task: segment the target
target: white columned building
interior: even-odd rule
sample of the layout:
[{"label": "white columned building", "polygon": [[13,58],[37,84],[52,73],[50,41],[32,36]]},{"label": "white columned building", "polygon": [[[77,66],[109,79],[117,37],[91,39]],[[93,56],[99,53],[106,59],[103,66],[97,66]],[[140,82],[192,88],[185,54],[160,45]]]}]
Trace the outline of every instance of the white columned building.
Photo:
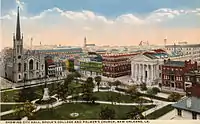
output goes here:
[{"label": "white columned building", "polygon": [[162,59],[161,62],[158,58],[150,54],[140,54],[138,55],[137,55],[132,58],[131,59],[131,76],[132,80],[136,83],[146,83],[148,85],[153,85],[155,83],[159,83],[155,81],[158,81],[160,78],[161,80],[161,74],[158,74],[162,72],[159,69],[159,65],[162,65],[163,61]]}]

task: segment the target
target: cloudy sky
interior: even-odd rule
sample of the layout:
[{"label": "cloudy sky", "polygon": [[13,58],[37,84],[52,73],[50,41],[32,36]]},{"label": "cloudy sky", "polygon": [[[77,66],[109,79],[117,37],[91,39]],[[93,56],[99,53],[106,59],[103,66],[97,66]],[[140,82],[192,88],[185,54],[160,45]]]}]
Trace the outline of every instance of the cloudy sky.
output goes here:
[{"label": "cloudy sky", "polygon": [[163,40],[166,36],[168,38],[167,44],[172,44],[177,41],[187,41],[190,43],[195,43],[200,42],[200,0],[1,0],[1,29],[0,33],[3,47],[12,45],[12,36],[15,31],[17,6],[21,7],[20,8],[21,21],[22,31],[24,35],[24,44],[29,47],[31,36],[33,39],[33,44],[37,45],[41,42],[45,44],[80,45],[83,45],[83,40],[86,35],[89,43],[94,43],[98,45],[138,45],[140,41],[149,41],[150,44],[163,44]]}]

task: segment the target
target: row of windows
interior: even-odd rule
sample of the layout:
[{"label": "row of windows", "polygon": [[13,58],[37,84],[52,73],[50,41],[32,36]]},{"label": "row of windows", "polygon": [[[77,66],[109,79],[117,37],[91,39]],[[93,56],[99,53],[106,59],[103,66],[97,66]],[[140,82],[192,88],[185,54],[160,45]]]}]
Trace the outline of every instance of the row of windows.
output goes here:
[{"label": "row of windows", "polygon": [[163,67],[163,70],[169,70],[174,71],[174,70],[178,71],[182,71],[182,69],[180,69],[168,68]]},{"label": "row of windows", "polygon": [[178,47],[176,48],[167,48],[167,50],[172,50],[176,49],[185,50],[196,50],[200,49],[198,46],[198,48],[194,47],[196,48],[184,48]]},{"label": "row of windows", "polygon": [[[30,60],[29,63],[29,70],[33,70],[33,60]],[[18,63],[18,71],[21,72],[21,65],[22,67],[21,63]],[[36,70],[40,69],[39,68],[39,64],[40,63],[36,62]],[[28,70],[27,69],[27,65],[28,64],[24,63],[24,71]],[[44,69],[44,65],[42,65],[42,71]]]}]

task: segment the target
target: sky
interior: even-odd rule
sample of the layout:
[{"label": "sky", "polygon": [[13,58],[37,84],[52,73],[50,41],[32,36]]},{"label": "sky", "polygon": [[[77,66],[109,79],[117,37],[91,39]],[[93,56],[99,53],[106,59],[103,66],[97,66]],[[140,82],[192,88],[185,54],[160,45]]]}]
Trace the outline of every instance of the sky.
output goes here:
[{"label": "sky", "polygon": [[147,41],[151,44],[158,44],[160,45],[164,43],[164,38],[167,38],[167,43],[172,44],[179,41],[186,41],[189,43],[200,43],[200,0],[1,0],[1,13],[0,17],[1,21],[1,28],[0,32],[2,48],[8,46],[12,46],[13,33],[15,33],[16,23],[16,15],[17,7],[20,6],[21,28],[24,38],[24,46],[30,46],[30,39],[33,38],[33,45],[46,44],[52,45],[57,44],[78,46],[83,45],[84,37],[87,37],[87,43],[94,43],[98,45],[138,45],[142,41]]}]

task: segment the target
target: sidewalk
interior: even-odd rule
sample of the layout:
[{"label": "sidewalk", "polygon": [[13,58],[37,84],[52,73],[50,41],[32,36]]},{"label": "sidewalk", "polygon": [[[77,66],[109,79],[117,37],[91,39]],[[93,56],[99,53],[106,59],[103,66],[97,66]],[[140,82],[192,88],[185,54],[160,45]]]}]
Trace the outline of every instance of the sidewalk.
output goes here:
[{"label": "sidewalk", "polygon": [[[36,87],[37,86],[44,85],[44,82],[37,84],[33,85],[35,84],[29,86],[25,86],[25,88]],[[23,89],[23,87],[18,87],[20,88],[15,88],[1,91],[0,92],[4,92],[16,90]],[[62,80],[50,80],[52,81],[47,81],[47,84],[58,83],[60,81],[64,81]],[[56,83],[56,81],[57,81],[57,82]]]},{"label": "sidewalk", "polygon": [[[0,78],[1,90],[10,88],[14,89],[18,89],[16,87],[24,86],[24,83],[14,83],[8,80],[1,77]],[[31,85],[29,86],[33,85],[44,84],[46,82],[59,81],[64,79],[67,77],[62,77],[56,78],[58,77],[52,77],[54,78],[44,79],[39,79],[30,81],[26,81],[25,84],[26,85]]]}]

